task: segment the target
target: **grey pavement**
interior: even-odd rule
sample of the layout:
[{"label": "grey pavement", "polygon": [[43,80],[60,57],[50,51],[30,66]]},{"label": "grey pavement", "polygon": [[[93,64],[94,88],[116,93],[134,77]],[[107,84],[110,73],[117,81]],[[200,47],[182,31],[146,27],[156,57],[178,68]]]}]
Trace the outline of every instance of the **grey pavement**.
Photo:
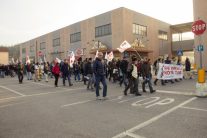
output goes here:
[{"label": "grey pavement", "polygon": [[[87,90],[83,82],[74,82],[72,87],[66,86],[62,86],[62,80],[59,80],[59,87],[55,89],[53,79],[47,83],[43,81],[39,82],[24,80],[23,84],[18,84],[17,78],[8,78],[0,79],[0,138],[113,138],[132,138],[130,137],[139,138],[207,138],[207,98],[197,98],[194,94],[196,80],[185,80],[164,86],[158,85],[153,87],[158,91],[152,94],[148,93],[142,93],[140,89],[140,92],[144,95],[137,97],[133,95],[123,96],[123,88],[116,84],[108,82],[108,100],[96,100],[95,93]],[[99,93],[103,93],[101,89]]]}]

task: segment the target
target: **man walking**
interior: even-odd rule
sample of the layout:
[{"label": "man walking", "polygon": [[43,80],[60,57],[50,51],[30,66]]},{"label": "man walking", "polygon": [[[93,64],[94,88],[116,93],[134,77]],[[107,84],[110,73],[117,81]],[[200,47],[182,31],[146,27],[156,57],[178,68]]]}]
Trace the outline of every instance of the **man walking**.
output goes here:
[{"label": "man walking", "polygon": [[98,56],[95,61],[93,65],[93,70],[95,75],[96,85],[96,94],[97,100],[101,100],[99,93],[99,83],[101,82],[103,86],[103,99],[106,100],[107,98],[106,99],[107,93],[107,86],[105,76],[105,71],[106,69],[103,63],[102,62],[103,54],[104,53],[100,52],[99,51]]},{"label": "man walking", "polygon": [[92,92],[94,90],[93,85],[94,85],[93,82],[94,84],[93,75],[93,71],[92,62],[92,58],[89,58],[89,59],[85,66],[85,74],[88,78],[88,82],[87,89],[88,91],[90,86],[91,88]]},{"label": "man walking", "polygon": [[61,68],[62,75],[63,79],[63,84],[65,87],[65,81],[67,77],[69,85],[69,86],[73,86],[72,85],[70,77],[69,66],[66,58],[64,61],[64,63]]}]

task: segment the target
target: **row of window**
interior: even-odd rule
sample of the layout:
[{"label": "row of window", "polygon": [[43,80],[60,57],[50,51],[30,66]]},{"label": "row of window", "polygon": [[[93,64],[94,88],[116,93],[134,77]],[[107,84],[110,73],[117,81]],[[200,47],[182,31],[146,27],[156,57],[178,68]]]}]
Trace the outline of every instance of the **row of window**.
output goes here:
[{"label": "row of window", "polygon": [[[111,24],[107,24],[107,25],[100,26],[95,28],[95,37],[99,37],[109,35],[113,34],[112,33],[111,28]],[[136,24],[134,23],[132,27],[132,30],[133,34],[147,37],[147,26],[139,25],[141,24]],[[78,33],[70,34],[70,43],[72,43],[76,42],[81,41],[81,32],[76,32]],[[158,38],[163,40],[167,40],[168,39],[168,35],[167,32],[159,30],[158,33]],[[57,39],[53,39],[53,47],[60,46],[60,38],[55,38]],[[46,44],[47,43],[43,42],[41,43],[40,44],[40,50],[42,50],[46,48]],[[34,46],[30,46],[30,52],[34,52],[35,50]],[[21,51],[24,53],[26,53],[23,50]]]}]

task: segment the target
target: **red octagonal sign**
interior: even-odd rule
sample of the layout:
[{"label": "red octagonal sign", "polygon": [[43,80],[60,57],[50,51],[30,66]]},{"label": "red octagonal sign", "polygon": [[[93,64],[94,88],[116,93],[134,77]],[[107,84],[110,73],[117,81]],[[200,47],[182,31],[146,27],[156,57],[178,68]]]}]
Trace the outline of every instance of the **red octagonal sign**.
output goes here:
[{"label": "red octagonal sign", "polygon": [[206,29],[206,23],[202,20],[199,20],[195,21],[192,25],[192,32],[196,35],[200,35],[204,33]]}]

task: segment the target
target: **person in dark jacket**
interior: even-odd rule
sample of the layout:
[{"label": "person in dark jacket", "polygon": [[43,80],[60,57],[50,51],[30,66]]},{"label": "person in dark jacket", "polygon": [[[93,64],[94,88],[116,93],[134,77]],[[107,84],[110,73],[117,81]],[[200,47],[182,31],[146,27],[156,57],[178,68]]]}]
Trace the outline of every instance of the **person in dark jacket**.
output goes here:
[{"label": "person in dark jacket", "polygon": [[53,68],[52,71],[55,77],[55,87],[58,87],[58,82],[60,71],[59,63],[57,62]]},{"label": "person in dark jacket", "polygon": [[92,58],[89,58],[88,61],[85,66],[85,74],[88,78],[88,82],[87,89],[88,91],[90,86],[92,91],[94,89],[93,86],[94,84],[93,73]]},{"label": "person in dark jacket", "polygon": [[69,85],[70,86],[74,85],[71,83],[70,74],[70,72],[68,63],[67,59],[65,59],[61,69],[63,81],[63,85],[65,86],[65,81],[67,77]]},{"label": "person in dark jacket", "polygon": [[150,59],[145,59],[145,60],[142,66],[142,72],[143,80],[144,80],[142,84],[142,88],[143,92],[146,92],[145,85],[147,82],[150,90],[150,94],[151,93],[155,92],[155,90],[153,90],[152,84],[151,79],[152,81],[152,75],[151,70]]},{"label": "person in dark jacket", "polygon": [[100,52],[99,51],[98,56],[95,61],[93,65],[93,70],[95,75],[96,85],[96,94],[97,100],[100,100],[101,99],[99,93],[99,83],[101,82],[103,86],[103,98],[104,100],[108,98],[106,98],[107,94],[107,86],[105,76],[105,69],[106,71],[104,64],[102,62],[103,54],[104,53]]},{"label": "person in dark jacket", "polygon": [[23,83],[23,79],[24,73],[23,75],[24,69],[24,65],[21,63],[19,63],[17,67],[18,74],[19,84],[22,84]]},{"label": "person in dark jacket", "polygon": [[31,65],[28,61],[26,64],[26,70],[27,78],[28,80],[32,80],[31,67]]},{"label": "person in dark jacket", "polygon": [[185,65],[186,77],[184,78],[189,77],[189,79],[192,79],[192,75],[193,76],[191,72],[191,64],[189,58],[187,57],[185,61]]},{"label": "person in dark jacket", "polygon": [[128,62],[126,58],[127,57],[123,57],[123,60],[121,61],[119,66],[121,67],[119,67],[122,74],[122,77],[120,81],[120,85],[121,87],[123,82],[126,88],[127,84],[127,72]]},{"label": "person in dark jacket", "polygon": [[78,81],[80,81],[80,75],[81,69],[79,63],[76,61],[75,60],[73,67],[74,71],[75,81],[76,81],[78,77]]}]

